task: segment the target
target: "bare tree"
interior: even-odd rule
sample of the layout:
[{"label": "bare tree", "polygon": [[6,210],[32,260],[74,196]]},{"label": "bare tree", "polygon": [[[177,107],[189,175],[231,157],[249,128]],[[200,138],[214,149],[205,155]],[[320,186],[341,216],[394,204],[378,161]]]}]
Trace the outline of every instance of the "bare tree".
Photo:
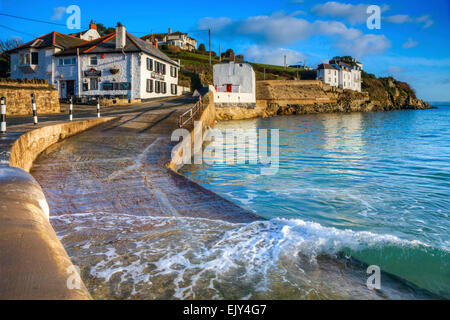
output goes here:
[{"label": "bare tree", "polygon": [[5,78],[9,76],[10,74],[10,55],[6,52],[13,49],[14,49],[18,47],[22,44],[22,40],[15,38],[11,39],[8,39],[4,40],[0,39],[0,78]]}]

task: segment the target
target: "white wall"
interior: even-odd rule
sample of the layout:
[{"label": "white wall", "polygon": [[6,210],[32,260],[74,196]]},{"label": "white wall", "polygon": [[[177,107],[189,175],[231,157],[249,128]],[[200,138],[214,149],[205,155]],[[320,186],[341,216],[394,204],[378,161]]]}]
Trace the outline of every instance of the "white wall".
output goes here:
[{"label": "white wall", "polygon": [[213,73],[214,85],[219,88],[230,83],[235,88],[239,88],[238,92],[217,92],[214,89],[215,102],[222,103],[256,103],[256,78],[255,73],[251,65],[244,63],[236,63],[232,62],[230,63],[216,64],[213,68]]},{"label": "white wall", "polygon": [[[178,85],[178,80],[179,68],[177,67],[176,77],[171,77],[170,67],[174,66],[162,60],[160,60],[152,56],[143,53],[140,57],[140,66],[139,70],[140,74],[140,99],[149,99],[153,98],[173,96],[171,93],[171,85],[174,84]],[[165,77],[163,80],[152,78],[152,74],[154,71],[147,70],[147,58],[153,59],[153,70],[155,70],[155,60],[166,65],[166,74],[161,76]],[[162,81],[166,83],[166,93],[155,93],[155,81]],[[153,92],[147,92],[147,79],[153,80]],[[178,87],[178,95],[180,92],[180,87]]]},{"label": "white wall", "polygon": [[[17,53],[11,54],[11,78],[16,79],[42,79],[47,80],[50,84],[54,84],[52,81],[52,58],[56,51],[54,48],[38,49],[29,48],[29,49],[22,50]],[[32,52],[39,52],[39,58],[38,65],[32,67],[35,69],[34,72],[29,73],[25,73],[21,70],[20,65],[20,55],[25,53],[29,53]]]}]

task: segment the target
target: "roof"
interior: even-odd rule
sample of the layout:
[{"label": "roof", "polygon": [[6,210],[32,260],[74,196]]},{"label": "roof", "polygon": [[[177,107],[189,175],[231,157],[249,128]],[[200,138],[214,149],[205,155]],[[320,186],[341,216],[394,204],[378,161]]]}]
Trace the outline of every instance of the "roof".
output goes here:
[{"label": "roof", "polygon": [[[145,39],[154,37],[157,38],[163,38],[170,35],[184,35],[188,36],[188,33],[185,33],[178,31],[170,33],[149,34],[145,36],[141,37],[141,39]],[[192,39],[194,38],[188,37]]]},{"label": "roof", "polygon": [[[12,50],[8,51],[8,53],[15,53],[21,50],[31,48],[41,49],[49,47],[58,47],[64,49],[79,45],[88,42],[84,40],[70,35],[63,34],[58,32],[51,32],[51,33],[44,35],[22,45]],[[36,42],[37,40],[43,40],[37,43]]]},{"label": "roof", "polygon": [[334,66],[329,64],[323,63],[319,65],[318,68],[319,69],[326,69],[339,70]]},{"label": "roof", "polygon": [[[78,50],[80,55],[84,54],[115,53],[122,52],[121,50],[116,49],[116,34],[115,32],[89,42],[84,41],[85,43],[70,48],[60,53],[56,54],[56,56],[63,56],[76,55]],[[127,32],[126,35],[126,44],[123,51],[124,53],[143,52],[167,62],[178,67],[178,64],[172,60],[166,55],[158,49],[141,39]]]}]

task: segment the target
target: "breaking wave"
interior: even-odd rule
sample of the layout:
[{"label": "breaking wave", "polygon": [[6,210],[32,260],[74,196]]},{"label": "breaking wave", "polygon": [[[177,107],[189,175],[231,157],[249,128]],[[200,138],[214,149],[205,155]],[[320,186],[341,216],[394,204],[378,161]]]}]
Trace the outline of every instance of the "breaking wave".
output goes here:
[{"label": "breaking wave", "polygon": [[[120,214],[109,215],[99,213],[60,216],[52,217],[52,221],[75,264],[84,266],[84,279],[97,298],[202,299],[268,299],[272,298],[299,299],[380,298],[379,294],[366,288],[365,283],[367,276],[364,268],[349,266],[349,258],[361,252],[392,248],[409,252],[429,250],[426,245],[418,241],[406,241],[393,236],[324,227],[317,223],[294,219],[275,219],[244,224],[234,224],[221,221],[183,217],[155,217]],[[389,298],[416,297],[390,279],[384,292]],[[88,239],[80,243],[80,237]],[[342,259],[343,252],[348,256]]]}]

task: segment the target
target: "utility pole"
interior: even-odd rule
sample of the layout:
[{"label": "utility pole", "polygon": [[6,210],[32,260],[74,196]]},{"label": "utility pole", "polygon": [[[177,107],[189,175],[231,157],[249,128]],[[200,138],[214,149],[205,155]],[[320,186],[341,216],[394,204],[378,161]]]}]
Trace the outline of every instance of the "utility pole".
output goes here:
[{"label": "utility pole", "polygon": [[284,55],[284,62],[285,70],[287,67],[287,57],[288,56]]},{"label": "utility pole", "polygon": [[264,80],[266,80],[266,69],[264,66]]},{"label": "utility pole", "polygon": [[219,62],[221,62],[221,44],[219,44]]},{"label": "utility pole", "polygon": [[212,65],[211,56],[212,56],[211,51],[211,29],[208,30],[209,38],[209,62],[210,66]]}]

